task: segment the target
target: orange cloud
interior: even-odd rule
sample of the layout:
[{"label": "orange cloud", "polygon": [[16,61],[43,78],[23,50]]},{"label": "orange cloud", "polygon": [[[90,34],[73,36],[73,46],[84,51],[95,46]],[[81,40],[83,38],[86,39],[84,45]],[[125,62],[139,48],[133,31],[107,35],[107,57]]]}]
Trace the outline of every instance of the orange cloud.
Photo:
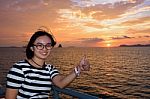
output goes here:
[{"label": "orange cloud", "polygon": [[139,18],[137,19],[131,20],[121,23],[123,25],[127,25],[128,26],[140,24],[145,23],[145,22],[148,23],[150,22],[150,18],[148,16],[146,17]]},{"label": "orange cloud", "polygon": [[97,20],[111,19],[120,17],[121,14],[123,14],[129,9],[136,6],[137,5],[142,3],[143,2],[145,1],[143,0],[134,0],[134,3],[133,0],[131,1],[133,2],[129,1],[131,2],[124,1],[116,2],[113,4],[109,3],[105,4],[98,4],[94,6],[88,7],[83,10],[84,11],[82,12],[87,14],[92,11],[96,12],[98,12],[93,14],[93,18]]},{"label": "orange cloud", "polygon": [[87,22],[89,23],[85,23],[84,26],[87,26],[96,28],[100,29],[98,28],[104,28],[104,26],[99,24],[97,24],[93,22]]},{"label": "orange cloud", "polygon": [[130,34],[130,33],[135,34],[149,34],[150,33],[150,29],[140,29],[142,30],[135,29],[131,29],[133,28],[126,30],[126,32]]},{"label": "orange cloud", "polygon": [[[7,41],[7,45],[10,44],[20,44],[20,45],[24,44],[24,41],[27,41],[32,34],[37,30],[37,28],[44,25],[51,29],[58,42],[66,46],[74,45],[75,46],[98,46],[105,45],[105,41],[110,41],[114,44],[121,44],[125,42],[131,43],[140,42],[147,42],[149,34],[149,8],[147,5],[148,1],[142,0],[109,0],[103,1],[105,0],[99,0],[95,3],[94,0],[81,0],[82,2],[77,1],[79,0],[19,0],[3,0],[0,4],[0,27],[1,39],[1,44]],[[117,40],[113,40],[109,37],[118,37],[119,41]],[[139,39],[138,37],[146,38],[144,39]],[[8,42],[13,39],[13,42]],[[133,39],[126,39],[131,37]],[[12,38],[18,39],[16,40]]]}]

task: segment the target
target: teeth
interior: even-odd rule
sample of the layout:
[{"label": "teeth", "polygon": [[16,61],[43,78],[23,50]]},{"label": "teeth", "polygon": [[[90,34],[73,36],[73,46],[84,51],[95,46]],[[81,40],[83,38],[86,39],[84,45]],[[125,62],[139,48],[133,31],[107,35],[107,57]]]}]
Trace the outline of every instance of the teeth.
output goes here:
[{"label": "teeth", "polygon": [[45,55],[48,53],[43,53]]}]

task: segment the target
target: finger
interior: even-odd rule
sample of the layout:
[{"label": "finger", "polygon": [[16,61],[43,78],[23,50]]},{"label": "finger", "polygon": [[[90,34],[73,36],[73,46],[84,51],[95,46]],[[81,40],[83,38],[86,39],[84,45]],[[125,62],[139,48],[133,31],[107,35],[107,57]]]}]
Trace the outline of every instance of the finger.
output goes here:
[{"label": "finger", "polygon": [[85,54],[81,60],[81,63],[82,65],[85,64],[86,59],[86,55]]},{"label": "finger", "polygon": [[83,59],[85,62],[86,58],[86,54],[84,54]]},{"label": "finger", "polygon": [[84,69],[81,63],[78,65],[78,69],[83,70],[84,70]]},{"label": "finger", "polygon": [[84,68],[82,64],[80,67],[83,72]]},{"label": "finger", "polygon": [[85,61],[84,70],[88,70],[87,71],[90,69],[90,65],[88,61]]}]

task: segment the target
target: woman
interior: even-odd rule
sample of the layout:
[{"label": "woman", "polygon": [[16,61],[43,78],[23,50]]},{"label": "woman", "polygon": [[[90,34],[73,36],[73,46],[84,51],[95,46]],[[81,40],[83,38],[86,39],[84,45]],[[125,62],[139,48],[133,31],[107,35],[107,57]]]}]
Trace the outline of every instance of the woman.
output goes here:
[{"label": "woman", "polygon": [[79,76],[80,72],[85,70],[89,70],[90,66],[88,61],[85,58],[85,57],[80,61],[79,65],[75,66],[75,67],[66,77],[62,76],[54,66],[50,64],[46,64],[45,61],[46,59],[49,55],[52,49],[55,45],[56,43],[52,35],[45,31],[41,30],[39,30],[33,34],[27,46],[26,51],[26,56],[27,58],[14,64],[10,70],[7,76],[6,95],[5,94],[6,99],[48,99],[52,84],[53,84],[61,88],[63,88],[67,86],[69,84],[78,76]]}]

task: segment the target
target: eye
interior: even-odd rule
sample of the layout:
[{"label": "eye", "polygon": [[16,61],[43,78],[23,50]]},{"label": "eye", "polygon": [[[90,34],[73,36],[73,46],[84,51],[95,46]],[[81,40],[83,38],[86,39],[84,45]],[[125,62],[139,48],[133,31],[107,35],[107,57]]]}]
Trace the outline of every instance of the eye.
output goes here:
[{"label": "eye", "polygon": [[43,47],[43,44],[37,44],[38,47]]},{"label": "eye", "polygon": [[36,45],[37,49],[43,49],[44,45],[40,44],[38,44]]},{"label": "eye", "polygon": [[49,43],[45,45],[48,47],[51,47],[51,44]]}]

